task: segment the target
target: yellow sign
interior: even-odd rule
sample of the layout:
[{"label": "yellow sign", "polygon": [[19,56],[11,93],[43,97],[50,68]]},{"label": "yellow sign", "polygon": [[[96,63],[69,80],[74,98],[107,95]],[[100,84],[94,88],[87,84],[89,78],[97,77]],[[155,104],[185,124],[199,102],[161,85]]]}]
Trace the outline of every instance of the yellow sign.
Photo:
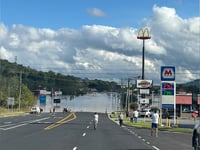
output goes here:
[{"label": "yellow sign", "polygon": [[139,30],[137,38],[140,39],[150,39],[151,37],[150,38],[150,33],[148,29],[149,28],[144,28],[146,29],[141,29]]}]

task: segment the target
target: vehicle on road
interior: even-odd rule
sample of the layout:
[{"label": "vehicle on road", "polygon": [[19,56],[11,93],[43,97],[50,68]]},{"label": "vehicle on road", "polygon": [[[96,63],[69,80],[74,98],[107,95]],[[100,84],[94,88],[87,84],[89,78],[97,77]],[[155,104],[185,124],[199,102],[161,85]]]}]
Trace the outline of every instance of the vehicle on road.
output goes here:
[{"label": "vehicle on road", "polygon": [[140,117],[150,117],[151,115],[151,109],[147,108],[145,108],[141,110],[139,114]]},{"label": "vehicle on road", "polygon": [[199,123],[195,125],[193,130],[192,141],[192,145],[194,148],[194,150],[200,150],[200,123]]},{"label": "vehicle on road", "polygon": [[39,114],[40,112],[40,108],[37,106],[35,106],[31,108],[31,114]]}]

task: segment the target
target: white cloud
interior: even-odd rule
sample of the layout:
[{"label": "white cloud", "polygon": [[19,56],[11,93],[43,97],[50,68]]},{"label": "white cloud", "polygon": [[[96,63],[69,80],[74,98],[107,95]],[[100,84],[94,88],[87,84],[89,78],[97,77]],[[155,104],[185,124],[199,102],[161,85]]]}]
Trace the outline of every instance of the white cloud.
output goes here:
[{"label": "white cloud", "polygon": [[101,9],[97,8],[91,8],[87,10],[90,15],[92,16],[101,17],[105,17],[106,15]]},{"label": "white cloud", "polygon": [[[137,40],[138,29],[132,27],[120,28],[98,25],[85,25],[79,30],[64,28],[58,30],[46,29],[48,28],[40,29],[32,27],[28,27],[21,25],[13,25],[10,29],[3,24],[0,24],[0,30],[1,58],[13,61],[16,55],[18,59],[18,63],[37,69],[45,71],[51,70],[57,72],[83,77],[105,79],[119,79],[129,77],[133,77],[141,74],[142,60],[142,40]],[[199,40],[200,30],[199,32],[200,18],[198,17],[183,19],[177,15],[175,8],[159,7],[155,5],[153,8],[153,13],[152,17],[146,20],[146,26],[150,29],[151,39],[145,41],[145,79],[153,79],[155,83],[160,81],[160,67],[164,65],[172,65],[176,67],[177,77],[177,82],[183,82],[198,78],[199,78],[200,47]]]},{"label": "white cloud", "polygon": [[13,59],[13,54],[10,52],[8,52],[10,51],[1,46],[0,49],[0,58],[1,58],[9,60],[13,60],[12,57]]}]

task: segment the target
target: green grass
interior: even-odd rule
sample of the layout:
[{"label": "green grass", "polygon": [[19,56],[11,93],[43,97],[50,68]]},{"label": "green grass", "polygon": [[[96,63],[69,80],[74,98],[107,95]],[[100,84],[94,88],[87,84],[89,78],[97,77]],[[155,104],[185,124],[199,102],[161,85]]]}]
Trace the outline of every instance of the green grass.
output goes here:
[{"label": "green grass", "polygon": [[[150,130],[151,126],[151,122],[147,121],[138,121],[137,123],[133,122],[130,122],[130,119],[125,117],[124,122],[123,121],[124,125],[132,127],[141,128],[149,128]],[[193,129],[189,128],[183,128],[175,127],[171,127],[159,126],[159,130],[162,131],[174,132],[185,133],[192,133],[193,131]],[[118,113],[114,113],[116,114],[111,114],[110,117],[114,119],[116,122],[118,119]]]},{"label": "green grass", "polygon": [[180,128],[176,127],[172,128],[160,127],[159,130],[162,131],[176,132],[185,133],[192,133],[193,131],[193,129],[189,128]]},{"label": "green grass", "polygon": [[0,106],[0,116],[11,116],[25,114],[23,113],[27,112],[27,109],[22,110],[20,111],[16,109],[11,110],[13,109],[9,109],[1,108]]},{"label": "green grass", "polygon": [[150,128],[151,127],[151,123],[150,122],[138,121],[137,123],[133,122],[133,123],[129,121],[124,121],[124,125],[135,127],[140,128]]}]

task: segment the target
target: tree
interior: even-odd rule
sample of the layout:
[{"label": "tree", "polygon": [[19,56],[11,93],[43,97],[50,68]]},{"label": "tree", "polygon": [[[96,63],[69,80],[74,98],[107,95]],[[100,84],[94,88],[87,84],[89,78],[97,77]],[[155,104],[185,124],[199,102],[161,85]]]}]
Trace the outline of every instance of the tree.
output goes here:
[{"label": "tree", "polygon": [[130,109],[137,110],[138,109],[138,105],[137,102],[132,102],[130,105]]}]

